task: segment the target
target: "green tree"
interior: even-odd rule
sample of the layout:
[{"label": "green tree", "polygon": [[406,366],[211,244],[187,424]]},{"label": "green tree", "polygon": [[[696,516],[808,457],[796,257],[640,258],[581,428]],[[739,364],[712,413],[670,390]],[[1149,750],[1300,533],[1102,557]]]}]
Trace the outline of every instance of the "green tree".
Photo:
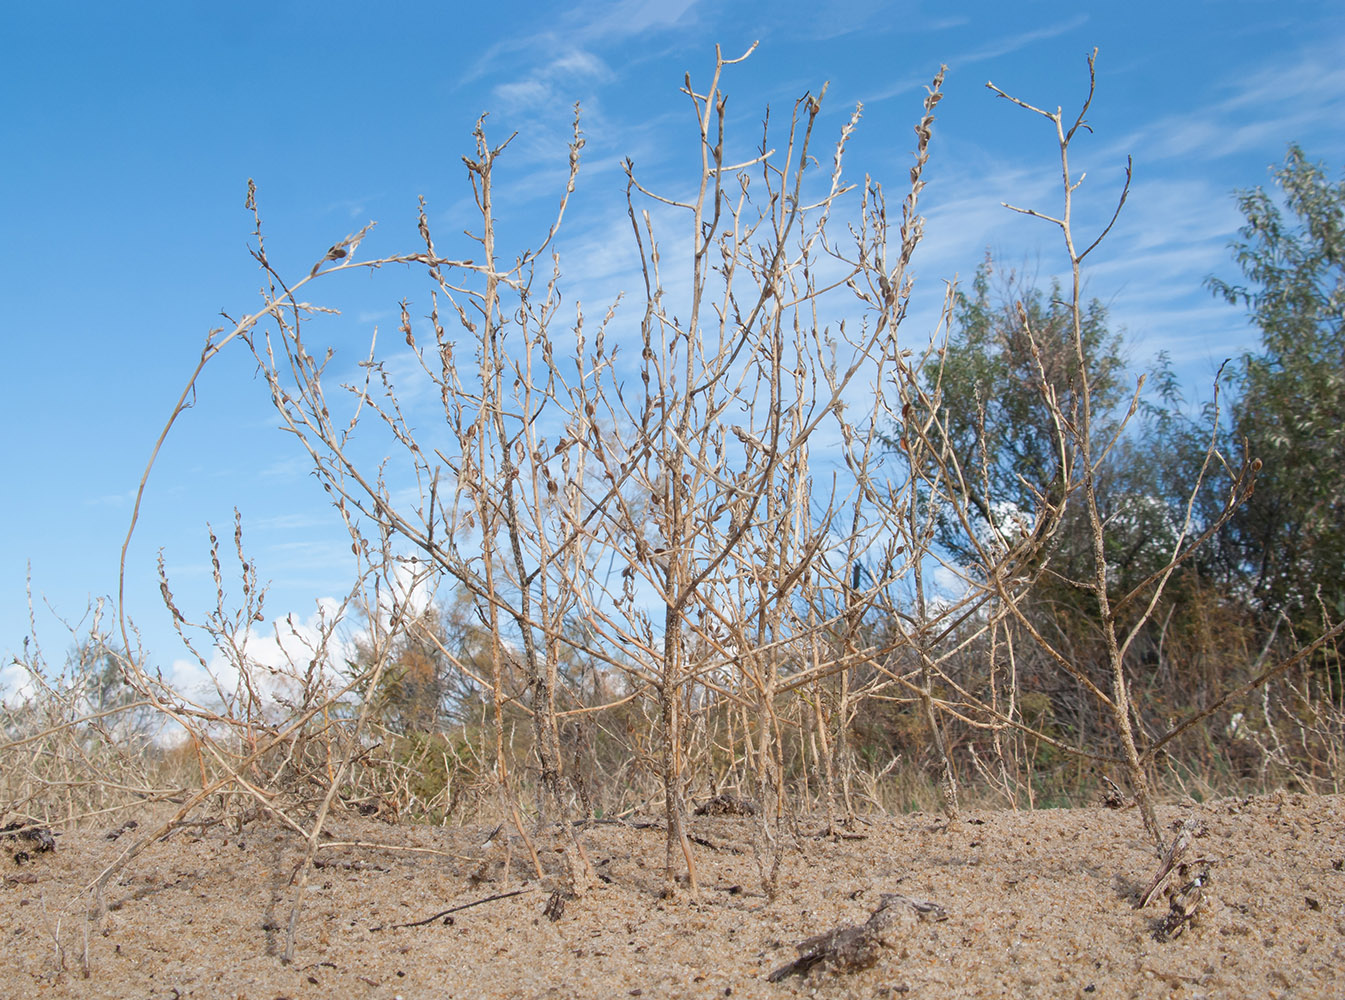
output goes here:
[{"label": "green tree", "polygon": [[[973,513],[972,532],[982,533],[992,520],[1012,537],[1013,519],[1020,512],[1030,520],[1039,496],[1052,506],[1065,502],[1060,524],[1045,551],[1045,571],[1019,605],[1038,631],[1068,651],[1080,670],[1103,681],[1108,656],[1092,580],[1094,573],[1090,519],[1079,492],[1061,498],[1062,460],[1077,460],[1066,434],[1066,455],[1042,388],[1052,391],[1065,417],[1077,428],[1078,371],[1069,306],[1055,285],[1044,291],[1010,273],[1000,278],[988,256],[977,270],[969,291],[958,296],[941,367],[927,373],[931,394],[936,387],[942,397],[949,444],[962,465],[963,505]],[[1229,484],[1206,468],[1187,532],[1182,536],[1193,489],[1202,479],[1213,414],[1191,418],[1169,360],[1161,354],[1153,364],[1137,411],[1125,424],[1133,391],[1125,360],[1123,336],[1108,327],[1106,309],[1094,299],[1085,309],[1082,326],[1085,369],[1089,376],[1094,457],[1110,446],[1093,479],[1103,527],[1108,589],[1116,626],[1125,631],[1146,613],[1154,579],[1184,538],[1188,541],[1217,518]],[[1217,552],[1207,545],[1180,567],[1128,653],[1135,677],[1146,685],[1159,660],[1157,649],[1164,629],[1183,630],[1194,593],[1223,592],[1216,584]],[[945,505],[938,541],[965,566],[976,564],[976,547],[952,505]],[[1021,662],[1024,671],[1054,675],[1053,664]],[[1101,724],[1067,717],[1062,705],[1059,718],[1075,726]],[[1151,583],[1126,602],[1116,603],[1147,581]]]},{"label": "green tree", "polygon": [[1247,283],[1235,284],[1211,277],[1208,282],[1215,294],[1246,308],[1261,332],[1261,351],[1245,353],[1234,376],[1239,392],[1233,411],[1233,432],[1263,464],[1254,494],[1233,523],[1231,538],[1261,608],[1272,613],[1284,612],[1303,625],[1318,619],[1317,591],[1336,615],[1345,615],[1345,182],[1331,183],[1321,165],[1310,162],[1301,148],[1292,144],[1274,179],[1283,201],[1260,187],[1237,192],[1238,205],[1246,221],[1231,249]]},{"label": "green tree", "polygon": [[[489,683],[490,639],[464,592],[456,592],[447,604],[432,603],[397,635],[389,654],[391,659],[375,694],[382,723],[399,733],[431,733],[465,722],[479,713]],[[357,664],[368,664],[373,654],[365,640],[357,640]],[[511,692],[522,687],[522,682],[513,677],[507,684]]]},{"label": "green tree", "polygon": [[122,667],[129,659],[124,650],[108,643],[107,637],[94,631],[84,638],[67,653],[65,673],[70,679],[75,693],[82,696],[78,709],[95,717],[94,724],[121,738],[147,739],[161,724],[162,720],[152,709],[144,704],[135,689],[126,682]]},{"label": "green tree", "polygon": [[[1060,503],[1061,457],[1056,430],[1042,398],[1042,381],[1054,391],[1066,415],[1074,411],[1078,390],[1071,310],[1057,282],[1053,281],[1047,294],[1009,271],[996,282],[996,266],[988,254],[975,273],[969,294],[958,291],[953,324],[941,364],[927,370],[931,391],[937,387],[947,404],[947,433],[952,450],[963,463],[966,504],[981,518],[977,530],[1035,508],[1037,493],[1053,504]],[[1094,414],[1094,436],[1101,438],[1115,433],[1117,409],[1125,394],[1120,337],[1108,330],[1105,306],[1093,299],[1083,318],[1083,342]],[[959,558],[969,558],[973,549],[959,521],[946,516],[940,526],[939,542]]]}]

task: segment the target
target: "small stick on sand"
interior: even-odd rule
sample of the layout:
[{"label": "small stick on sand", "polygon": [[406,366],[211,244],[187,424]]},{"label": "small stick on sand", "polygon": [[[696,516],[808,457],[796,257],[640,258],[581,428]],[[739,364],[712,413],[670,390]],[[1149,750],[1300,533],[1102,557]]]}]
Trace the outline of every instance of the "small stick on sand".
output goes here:
[{"label": "small stick on sand", "polygon": [[417,921],[392,925],[378,925],[370,928],[371,931],[379,931],[387,929],[399,929],[423,926],[460,911],[490,902],[496,901],[531,892],[536,891],[535,887],[530,887],[497,894],[453,907]]}]

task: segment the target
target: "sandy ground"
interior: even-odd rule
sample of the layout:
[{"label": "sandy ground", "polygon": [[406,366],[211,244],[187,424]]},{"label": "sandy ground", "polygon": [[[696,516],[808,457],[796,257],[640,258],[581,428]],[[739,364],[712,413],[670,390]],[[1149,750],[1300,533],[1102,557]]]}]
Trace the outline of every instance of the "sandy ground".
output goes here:
[{"label": "sandy ground", "polygon": [[[0,853],[0,995],[6,997],[277,998],[680,997],[1345,997],[1345,798],[1280,795],[1160,810],[1165,824],[1194,814],[1206,829],[1187,853],[1214,861],[1194,922],[1172,941],[1154,937],[1171,903],[1162,895],[1142,911],[1132,905],[1159,868],[1133,809],[966,813],[956,824],[928,814],[873,819],[858,828],[864,839],[791,838],[773,902],[762,894],[750,818],[706,817],[694,819],[700,898],[659,899],[664,834],[656,827],[597,825],[582,836],[601,881],[553,920],[545,913],[555,883],[528,879],[520,848],[505,879],[503,837],[484,847],[489,827],[437,829],[338,816],[330,825],[336,839],[374,841],[422,851],[341,847],[321,851],[305,896],[294,963],[280,962],[301,843],[276,826],[180,830],[142,854],[110,885],[103,925],[89,927],[84,975],[86,887],[144,829],[76,831],[57,836],[55,849],[19,863]],[[799,956],[795,944],[842,925],[862,926],[883,905],[885,892],[939,904],[923,916],[897,900],[864,969],[846,971],[826,962],[775,983],[766,977]],[[404,926],[450,908],[523,889],[417,926]]]}]

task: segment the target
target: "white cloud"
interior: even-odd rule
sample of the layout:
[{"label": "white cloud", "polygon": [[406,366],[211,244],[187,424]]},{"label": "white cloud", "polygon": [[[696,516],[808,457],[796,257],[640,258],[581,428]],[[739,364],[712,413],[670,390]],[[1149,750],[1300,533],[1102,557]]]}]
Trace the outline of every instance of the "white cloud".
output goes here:
[{"label": "white cloud", "polygon": [[0,704],[7,708],[17,708],[37,693],[37,685],[31,672],[17,660],[12,660],[0,667]]},{"label": "white cloud", "polygon": [[[347,661],[354,657],[358,645],[369,640],[369,629],[350,627],[350,604],[329,596],[317,599],[315,611],[306,617],[292,613],[247,628],[215,646],[204,669],[199,662],[178,658],[165,673],[165,681],[181,696],[202,705],[219,707],[221,698],[235,704],[255,694],[261,700],[263,711],[273,718],[281,717],[302,698],[305,685],[320,684],[328,688],[347,682]],[[410,557],[396,561],[389,588],[378,590],[377,624],[381,631],[392,627],[394,614],[405,620],[423,615],[433,603],[435,578],[426,563]]]},{"label": "white cloud", "polygon": [[300,698],[307,678],[330,685],[340,679],[347,656],[353,652],[353,640],[341,631],[344,610],[341,601],[328,597],[319,599],[314,613],[302,619],[292,613],[263,624],[251,625],[233,636],[231,642],[217,644],[204,668],[199,662],[178,657],[163,674],[165,683],[180,697],[201,706],[219,710],[221,699],[235,706],[255,694],[261,700],[263,712],[274,718],[285,711],[283,703],[294,703]]},{"label": "white cloud", "polygon": [[390,590],[380,588],[378,600],[379,624],[384,629],[392,628],[394,616],[399,614],[405,619],[418,618],[428,610],[433,602],[437,577],[428,563],[415,556],[396,559]]}]

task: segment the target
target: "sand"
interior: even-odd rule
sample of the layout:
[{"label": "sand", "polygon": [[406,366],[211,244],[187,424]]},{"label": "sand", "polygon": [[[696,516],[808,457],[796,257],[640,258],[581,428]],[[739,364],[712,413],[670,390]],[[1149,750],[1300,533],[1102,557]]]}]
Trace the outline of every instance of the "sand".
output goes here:
[{"label": "sand", "polygon": [[[701,892],[661,900],[663,833],[657,826],[597,825],[581,835],[600,880],[580,899],[553,898],[558,876],[531,880],[522,846],[515,842],[506,878],[504,837],[483,846],[491,828],[395,825],[343,814],[328,823],[335,840],[377,842],[419,851],[348,847],[321,850],[307,887],[292,964],[280,961],[303,843],[278,825],[182,829],[144,851],[109,884],[102,925],[86,925],[84,888],[146,828],[71,831],[21,864],[2,853],[0,992],[3,997],[277,998],[702,997],[1342,997],[1345,982],[1345,797],[1283,794],[1159,809],[1164,824],[1194,816],[1205,828],[1186,854],[1212,862],[1202,901],[1175,940],[1155,936],[1171,905],[1164,895],[1142,910],[1133,903],[1160,867],[1134,810],[969,811],[953,824],[931,814],[871,818],[854,828],[863,838],[818,837],[806,822],[784,852],[776,899],[763,894],[751,817],[699,817],[692,821]],[[938,904],[922,915],[905,905],[870,952],[871,967],[847,971],[825,961],[773,983],[767,976],[799,957],[794,945],[838,927],[866,925],[886,893]],[[476,901],[444,918],[401,927]]]}]

